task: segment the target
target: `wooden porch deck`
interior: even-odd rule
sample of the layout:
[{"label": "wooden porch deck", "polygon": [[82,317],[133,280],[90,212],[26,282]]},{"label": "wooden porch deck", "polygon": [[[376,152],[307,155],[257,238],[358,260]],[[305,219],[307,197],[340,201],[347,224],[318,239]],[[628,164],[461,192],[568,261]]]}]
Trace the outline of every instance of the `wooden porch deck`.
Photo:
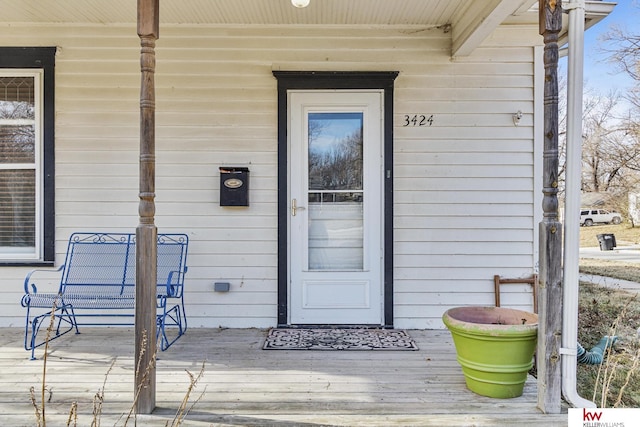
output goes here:
[{"label": "wooden porch deck", "polygon": [[[188,426],[302,426],[503,426],[526,425],[563,426],[567,425],[567,414],[544,415],[536,407],[536,382],[530,377],[522,397],[504,400],[481,397],[466,389],[461,369],[455,359],[455,351],[448,331],[409,330],[421,351],[261,351],[266,331],[258,329],[201,329],[191,328],[170,350],[159,353],[157,365],[157,408],[154,413],[129,420],[127,425],[150,426],[169,426],[189,386],[187,370],[196,375],[205,361],[204,375],[191,395],[191,403],[204,393],[181,425]],[[80,335],[69,334],[51,343],[46,376],[47,392],[46,417],[48,427],[66,425],[71,402],[78,402],[78,426],[90,426],[92,421],[92,403],[95,393],[105,385],[101,425],[124,425],[133,397],[133,330],[126,328],[85,328]],[[34,385],[39,398],[43,374],[42,349],[37,350],[38,361],[29,361],[29,353],[23,349],[23,329],[0,327],[0,426],[35,426],[36,420],[28,389]]]}]

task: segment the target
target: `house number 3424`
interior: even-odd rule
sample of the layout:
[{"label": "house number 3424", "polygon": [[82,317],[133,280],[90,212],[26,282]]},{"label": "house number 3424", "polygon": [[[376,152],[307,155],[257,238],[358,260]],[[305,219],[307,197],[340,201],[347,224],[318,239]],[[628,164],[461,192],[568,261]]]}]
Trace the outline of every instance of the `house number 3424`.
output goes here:
[{"label": "house number 3424", "polygon": [[415,114],[413,115],[404,115],[403,127],[408,127],[410,126],[415,127],[432,126],[434,119],[434,115],[427,116],[423,114]]}]

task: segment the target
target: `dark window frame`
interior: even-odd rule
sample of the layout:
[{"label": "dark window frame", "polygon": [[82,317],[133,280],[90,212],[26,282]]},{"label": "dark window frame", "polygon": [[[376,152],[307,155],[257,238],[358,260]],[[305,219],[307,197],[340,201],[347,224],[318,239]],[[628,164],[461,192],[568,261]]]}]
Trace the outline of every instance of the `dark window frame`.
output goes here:
[{"label": "dark window frame", "polygon": [[42,211],[35,214],[41,216],[42,224],[42,231],[41,240],[42,249],[39,260],[0,260],[0,266],[32,266],[53,265],[55,260],[55,104],[55,61],[56,47],[0,47],[0,69],[42,69],[44,74],[43,81],[43,123],[42,132],[43,140],[41,169],[42,173]]},{"label": "dark window frame", "polygon": [[278,311],[277,318],[279,327],[288,325],[288,284],[289,278],[287,252],[288,238],[287,230],[288,208],[288,172],[287,155],[288,151],[287,132],[287,96],[289,90],[337,90],[342,89],[349,90],[360,89],[383,90],[384,125],[383,136],[384,168],[385,174],[383,195],[384,213],[384,251],[383,290],[384,312],[383,327],[393,328],[394,318],[393,275],[393,118],[394,81],[400,72],[394,71],[370,72],[348,71],[343,72],[293,71],[272,71],[278,83]]}]

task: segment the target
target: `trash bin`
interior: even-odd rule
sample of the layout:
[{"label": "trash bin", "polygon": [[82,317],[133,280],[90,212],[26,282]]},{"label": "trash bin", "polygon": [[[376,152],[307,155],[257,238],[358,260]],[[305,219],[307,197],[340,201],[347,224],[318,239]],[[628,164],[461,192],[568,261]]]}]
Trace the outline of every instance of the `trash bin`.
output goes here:
[{"label": "trash bin", "polygon": [[616,247],[616,242],[614,234],[598,234],[597,236],[599,243],[601,252],[602,251],[611,250],[615,247]]}]

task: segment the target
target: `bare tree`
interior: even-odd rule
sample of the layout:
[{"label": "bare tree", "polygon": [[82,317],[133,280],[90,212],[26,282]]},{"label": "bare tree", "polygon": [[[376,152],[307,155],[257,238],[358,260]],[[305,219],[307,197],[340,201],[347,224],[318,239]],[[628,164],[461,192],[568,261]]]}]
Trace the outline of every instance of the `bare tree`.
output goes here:
[{"label": "bare tree", "polygon": [[[640,147],[628,134],[626,124],[618,115],[620,104],[620,96],[615,93],[601,95],[588,87],[585,91],[582,116],[582,177],[581,188],[582,192],[607,193],[613,193],[626,192],[628,179],[640,159],[638,151]],[[561,103],[559,107],[560,111],[559,142],[560,158],[559,173],[560,195],[564,195],[566,162],[566,104]],[[560,82],[561,96],[566,85]]]},{"label": "bare tree", "polygon": [[363,187],[362,176],[362,131],[359,130],[347,136],[329,149],[309,152],[309,177],[312,188],[317,189],[348,190],[361,190]]},{"label": "bare tree", "polygon": [[[600,50],[607,56],[607,60],[615,66],[620,71],[628,75],[635,83],[623,96],[631,105],[626,122],[626,128],[627,134],[632,135],[637,141],[640,130],[640,123],[638,117],[640,114],[640,34],[635,26],[632,31],[621,25],[612,25],[607,33],[605,33],[601,40]],[[640,1],[634,1],[632,5],[637,9],[638,16],[640,16]]]},{"label": "bare tree", "polygon": [[[610,29],[603,37],[604,44],[601,49],[609,55],[608,60],[618,67],[636,81],[640,81],[640,34],[633,34],[625,27],[618,25],[612,25]],[[635,3],[636,7],[640,4]]]},{"label": "bare tree", "polygon": [[[614,208],[626,213],[629,192],[640,192],[640,34],[632,32],[621,26],[612,26],[601,40],[600,50],[607,55],[607,59],[630,77],[634,83],[631,87],[618,94],[600,95],[592,92],[586,94],[583,113],[582,186],[583,192],[597,192],[607,194]],[[634,5],[640,13],[640,2],[635,2]]]},{"label": "bare tree", "polygon": [[620,156],[617,152],[620,146],[619,139],[619,129],[616,123],[614,111],[618,104],[619,98],[616,94],[605,96],[597,96],[588,98],[584,104],[583,127],[582,168],[583,172],[582,190],[586,192],[600,192],[607,191],[614,185],[623,166],[617,161]]}]

